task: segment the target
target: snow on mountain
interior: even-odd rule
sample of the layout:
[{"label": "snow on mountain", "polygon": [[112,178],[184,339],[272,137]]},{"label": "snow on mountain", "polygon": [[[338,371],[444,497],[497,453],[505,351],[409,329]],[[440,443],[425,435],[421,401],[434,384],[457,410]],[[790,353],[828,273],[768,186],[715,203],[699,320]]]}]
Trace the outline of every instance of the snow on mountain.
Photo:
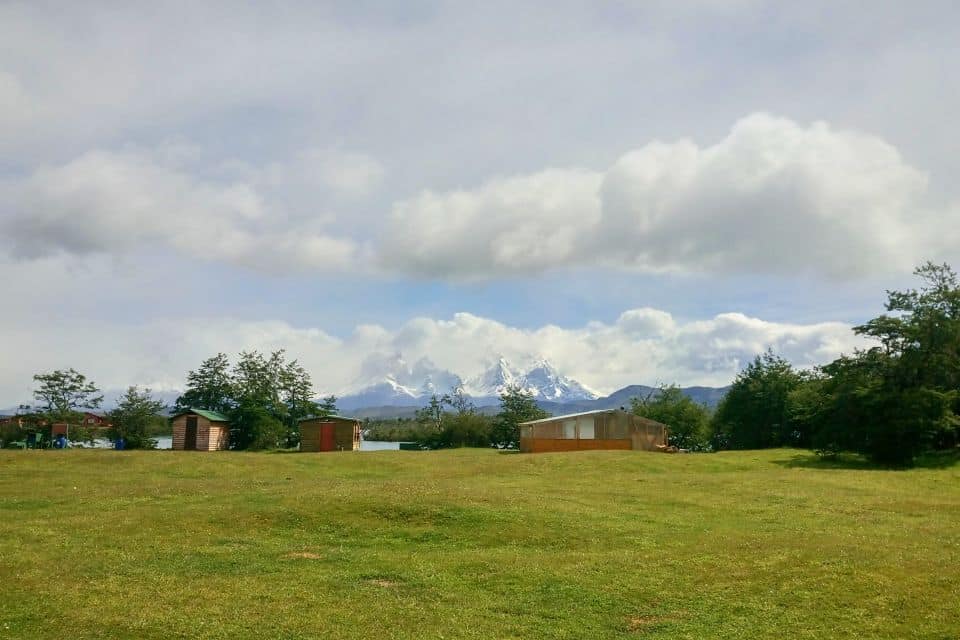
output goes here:
[{"label": "snow on mountain", "polygon": [[450,388],[461,384],[460,377],[435,365],[427,358],[422,358],[411,365],[404,360],[401,354],[376,354],[368,358],[361,366],[361,375],[348,392],[339,399],[338,407],[344,410],[349,410],[363,407],[386,406],[418,406],[423,398],[435,393],[446,393]]},{"label": "snow on mountain", "polygon": [[380,355],[369,358],[362,367],[363,375],[352,388],[357,390],[343,395],[337,405],[344,410],[384,406],[418,406],[433,393],[442,394],[457,386],[462,386],[465,392],[478,403],[494,403],[508,386],[520,386],[539,400],[564,403],[591,400],[599,397],[593,391],[575,380],[563,375],[544,359],[537,360],[533,367],[524,373],[501,356],[480,374],[464,383],[458,374],[437,367],[428,359],[422,358],[411,366],[398,354],[388,356]]},{"label": "snow on mountain", "polygon": [[464,391],[472,397],[479,398],[498,397],[508,386],[515,385],[526,386],[523,373],[513,367],[505,358],[501,357],[480,374],[469,380],[464,385]]},{"label": "snow on mountain", "polygon": [[546,360],[540,359],[524,377],[524,386],[538,399],[565,402],[570,402],[596,399],[599,395],[575,380],[561,374]]}]

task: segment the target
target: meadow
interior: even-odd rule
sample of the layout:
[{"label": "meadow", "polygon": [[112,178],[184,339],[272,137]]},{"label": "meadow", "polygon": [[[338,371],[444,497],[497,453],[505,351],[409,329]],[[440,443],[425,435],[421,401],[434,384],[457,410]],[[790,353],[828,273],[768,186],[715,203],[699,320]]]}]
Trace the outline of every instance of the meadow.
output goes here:
[{"label": "meadow", "polygon": [[379,452],[318,454],[73,451],[0,451],[0,638],[784,638],[960,638],[960,466],[951,462],[903,471],[875,469],[859,463],[825,464],[805,451],[779,450],[678,455],[624,451],[526,455],[464,449],[433,452]]}]

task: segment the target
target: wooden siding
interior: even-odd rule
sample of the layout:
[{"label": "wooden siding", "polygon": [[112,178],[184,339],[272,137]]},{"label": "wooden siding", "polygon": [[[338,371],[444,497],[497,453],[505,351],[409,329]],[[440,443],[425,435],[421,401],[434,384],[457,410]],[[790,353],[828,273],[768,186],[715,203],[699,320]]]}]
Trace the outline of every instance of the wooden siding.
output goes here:
[{"label": "wooden siding", "polygon": [[229,446],[229,428],[226,423],[212,422],[206,418],[195,414],[184,414],[173,420],[172,425],[173,434],[172,443],[172,450],[185,450],[186,421],[188,416],[197,418],[196,450],[201,451],[227,450]]},{"label": "wooden siding", "polygon": [[519,447],[521,452],[528,453],[576,451],[585,450],[629,450],[633,448],[631,439],[600,440],[596,439],[561,439],[539,438],[521,438]]},{"label": "wooden siding", "polygon": [[[304,452],[339,451],[350,451],[359,450],[360,432],[360,423],[356,421],[317,419],[300,422],[300,450]],[[329,434],[329,430],[333,431],[332,438],[324,436],[325,432]]]},{"label": "wooden siding", "polygon": [[520,451],[525,452],[571,451],[608,449],[621,450],[656,450],[658,445],[666,445],[668,440],[668,429],[666,425],[622,411],[608,411],[566,415],[520,424]]}]

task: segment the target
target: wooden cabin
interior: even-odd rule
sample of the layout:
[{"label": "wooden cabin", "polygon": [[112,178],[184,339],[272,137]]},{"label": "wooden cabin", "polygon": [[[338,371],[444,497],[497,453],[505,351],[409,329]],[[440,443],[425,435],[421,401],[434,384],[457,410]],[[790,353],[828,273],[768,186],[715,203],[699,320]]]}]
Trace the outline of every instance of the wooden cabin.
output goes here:
[{"label": "wooden cabin", "polygon": [[360,450],[361,428],[361,422],[357,419],[331,415],[329,416],[302,419],[299,423],[300,431],[300,452],[349,451],[356,451]]},{"label": "wooden cabin", "polygon": [[172,449],[177,450],[187,450],[208,451],[225,450],[229,448],[229,426],[227,417],[217,412],[208,410],[191,408],[174,415],[171,419],[173,432]]},{"label": "wooden cabin", "polygon": [[83,426],[87,428],[96,429],[107,428],[111,426],[108,415],[106,413],[90,411],[84,411],[82,419]]},{"label": "wooden cabin", "polygon": [[558,416],[520,423],[520,451],[529,453],[563,451],[592,450],[656,450],[658,445],[666,446],[668,441],[668,427],[661,423],[621,410],[599,410]]}]

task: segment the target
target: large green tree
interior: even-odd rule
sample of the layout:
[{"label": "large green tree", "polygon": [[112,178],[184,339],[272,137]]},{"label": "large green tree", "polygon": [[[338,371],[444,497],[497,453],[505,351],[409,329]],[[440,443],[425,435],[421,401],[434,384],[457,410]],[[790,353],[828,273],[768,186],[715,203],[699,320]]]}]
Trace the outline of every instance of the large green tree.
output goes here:
[{"label": "large green tree", "polygon": [[116,408],[109,413],[111,423],[110,434],[111,439],[124,439],[125,447],[131,449],[156,449],[157,441],[150,437],[152,432],[167,421],[160,415],[164,408],[163,402],[153,398],[150,389],[141,390],[135,386],[131,386],[119,400]]},{"label": "large green tree", "polygon": [[257,351],[241,352],[232,374],[235,407],[231,412],[235,447],[261,449],[288,446],[296,446],[299,442],[299,420],[310,415],[318,415],[319,408],[313,401],[313,386],[308,372],[295,361],[287,362],[284,350],[278,350],[266,356]]},{"label": "large green tree", "polygon": [[177,408],[183,410],[191,407],[214,410],[226,414],[230,419],[231,433],[231,447],[241,449],[260,449],[297,446],[299,442],[299,420],[305,417],[335,412],[335,398],[331,395],[320,406],[313,401],[313,386],[309,373],[295,360],[287,362],[285,350],[275,351],[267,355],[255,350],[241,352],[232,367],[227,356],[221,353],[204,361],[198,369],[188,373],[188,389],[177,399]]},{"label": "large green tree", "polygon": [[494,419],[491,434],[491,441],[495,446],[503,448],[515,448],[519,446],[520,436],[519,423],[549,417],[550,414],[539,407],[532,394],[518,385],[509,385],[500,395],[500,410]]},{"label": "large green tree", "polygon": [[788,408],[788,397],[802,382],[803,376],[792,367],[788,361],[772,352],[768,351],[759,355],[738,374],[730,389],[719,405],[713,419],[714,445],[718,448],[751,449],[784,446],[805,446],[802,433],[797,430]]},{"label": "large green tree", "polygon": [[454,386],[449,393],[440,396],[432,393],[427,406],[417,411],[415,420],[421,425],[413,434],[413,439],[424,447],[433,449],[469,446],[490,446],[492,421],[489,417],[478,412],[472,401],[461,386]]},{"label": "large green tree", "polygon": [[313,385],[309,373],[295,360],[287,363],[280,359],[278,376],[281,400],[285,409],[286,441],[286,447],[295,447],[299,445],[299,423],[301,419],[312,416],[330,415],[336,413],[336,396],[327,396],[320,404],[313,401]]},{"label": "large green tree", "polygon": [[927,449],[956,447],[960,439],[960,421],[957,417],[960,385],[960,282],[950,266],[928,263],[914,271],[922,283],[920,288],[889,292],[885,313],[855,328],[856,333],[873,339],[878,345],[843,357],[823,367],[814,392],[810,393],[797,412],[809,422],[815,449],[824,454],[852,451],[866,454],[876,462],[892,465],[908,465]]},{"label": "large green tree", "polygon": [[203,361],[198,369],[187,373],[187,387],[183,394],[176,401],[175,408],[178,412],[192,408],[198,408],[227,413],[234,407],[234,389],[229,360],[226,354],[220,353]]},{"label": "large green tree", "polygon": [[[928,262],[913,272],[921,281],[920,288],[901,291],[888,291],[887,312],[854,329],[857,334],[871,337],[881,344],[877,348],[885,357],[881,384],[884,394],[902,401],[898,406],[909,405],[917,412],[916,435],[922,447],[948,448],[960,445],[960,431],[956,417],[960,411],[960,281],[950,265]],[[900,409],[891,407],[889,425],[901,424]],[[882,439],[880,434],[874,434],[874,440]]]},{"label": "large green tree", "polygon": [[666,424],[669,428],[669,443],[683,449],[701,450],[709,448],[710,442],[709,424],[711,412],[705,406],[695,402],[676,385],[665,385],[643,398],[631,398],[631,409],[634,414]]},{"label": "large green tree", "polygon": [[72,368],[66,370],[58,370],[48,373],[37,374],[32,377],[38,385],[33,392],[34,398],[40,403],[39,408],[47,420],[54,422],[78,422],[81,410],[99,408],[104,398],[96,385]]}]

